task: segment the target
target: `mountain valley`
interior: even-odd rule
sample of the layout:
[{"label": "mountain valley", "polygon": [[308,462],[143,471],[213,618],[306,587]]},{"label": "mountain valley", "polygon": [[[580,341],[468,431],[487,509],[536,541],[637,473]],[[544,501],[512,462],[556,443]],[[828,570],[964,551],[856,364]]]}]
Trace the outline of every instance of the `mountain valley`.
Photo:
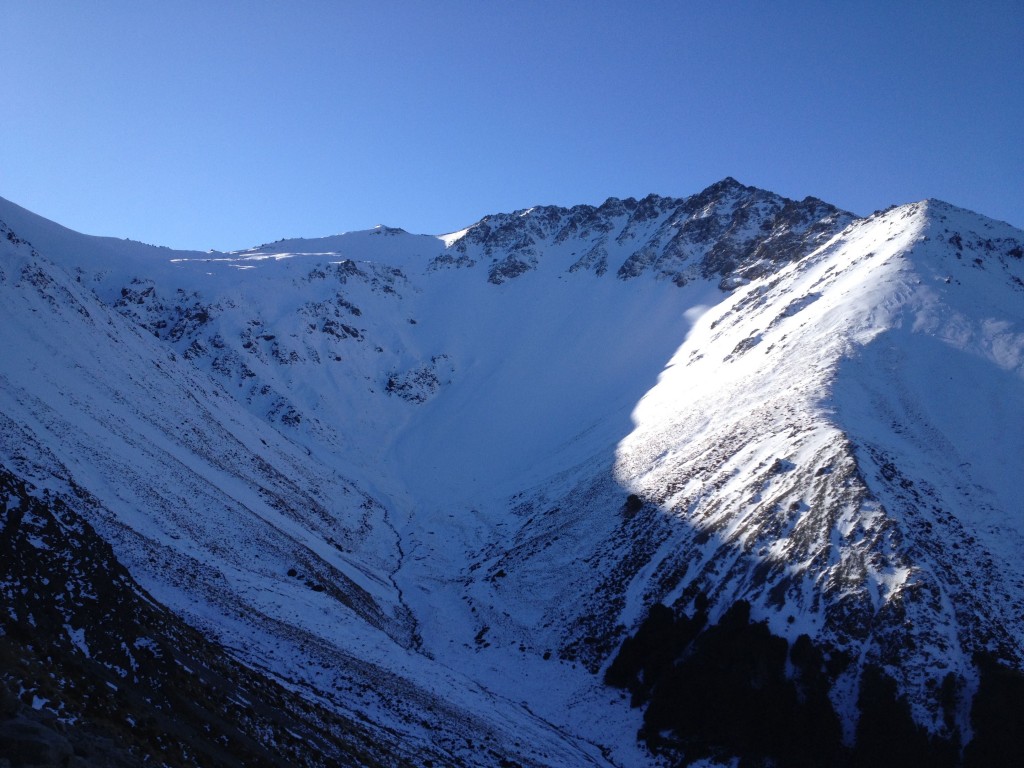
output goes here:
[{"label": "mountain valley", "polygon": [[[1024,695],[1024,509],[1018,491],[1024,441],[1024,232],[934,199],[858,217],[814,198],[796,201],[728,179],[686,198],[610,199],[600,206],[538,207],[490,216],[454,234],[426,237],[389,226],[317,239],[288,239],[237,252],[186,252],[73,232],[0,199],[0,479],[4,492],[1,648],[5,657],[0,735],[32,729],[56,761],[105,759],[114,765],[642,766],[736,764],[906,764],[906,754],[871,752],[888,738],[953,764],[995,765],[1022,745],[1008,738]],[[768,660],[720,687],[723,698],[766,689],[834,713],[828,745],[783,746],[675,722],[680,699],[717,686],[686,669],[726,669],[763,652]]]}]

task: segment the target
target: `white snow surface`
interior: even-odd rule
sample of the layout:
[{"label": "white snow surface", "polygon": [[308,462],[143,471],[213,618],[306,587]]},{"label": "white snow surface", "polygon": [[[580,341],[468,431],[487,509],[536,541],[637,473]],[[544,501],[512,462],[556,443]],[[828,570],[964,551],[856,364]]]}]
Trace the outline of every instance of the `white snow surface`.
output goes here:
[{"label": "white snow surface", "polygon": [[[538,236],[550,212],[536,208],[510,214],[534,227],[535,246],[515,253],[531,267],[512,279],[488,280],[488,268],[507,255],[470,240],[473,228],[435,238],[384,227],[320,239],[284,241],[230,254],[182,252],[72,232],[0,200],[0,323],[0,461],[42,488],[73,496],[134,576],[158,599],[225,643],[241,658],[342,712],[360,712],[412,744],[429,741],[472,763],[487,758],[462,738],[482,739],[528,765],[652,765],[634,738],[642,717],[599,677],[620,641],[656,600],[685,607],[700,589],[719,613],[740,597],[751,600],[754,615],[791,640],[803,632],[887,667],[913,700],[917,717],[937,730],[936,688],[947,672],[971,679],[971,653],[986,642],[1019,666],[1024,664],[1024,510],[1016,485],[1024,448],[1024,232],[934,200],[903,206],[850,224],[798,261],[728,279],[660,280],[657,270],[626,280],[577,264],[598,247],[612,269],[670,221],[664,212],[639,225],[611,217],[619,238],[588,230],[558,242]],[[835,696],[847,714],[856,698],[856,664]],[[634,519],[622,512],[630,492],[647,502]]]}]

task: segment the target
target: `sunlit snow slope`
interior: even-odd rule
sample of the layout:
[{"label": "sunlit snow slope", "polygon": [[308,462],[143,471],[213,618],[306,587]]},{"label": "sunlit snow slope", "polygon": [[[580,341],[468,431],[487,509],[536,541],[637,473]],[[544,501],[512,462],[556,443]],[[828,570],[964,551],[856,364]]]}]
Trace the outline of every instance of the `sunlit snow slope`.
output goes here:
[{"label": "sunlit snow slope", "polygon": [[940,685],[949,672],[971,687],[974,652],[985,648],[1016,668],[1022,667],[1022,511],[1015,471],[1024,455],[1024,263],[1019,230],[931,200],[859,220],[811,197],[798,203],[727,180],[686,199],[610,200],[600,207],[538,208],[490,217],[452,236],[418,236],[387,227],[314,240],[287,240],[236,253],[184,253],[73,233],[3,201],[1,457],[10,471],[77,502],[135,577],[160,600],[256,666],[340,711],[363,713],[396,743],[470,764],[645,765],[650,759],[634,740],[640,717],[599,680],[620,642],[658,601],[685,609],[704,591],[716,616],[741,597],[789,641],[804,632],[853,658],[831,695],[852,729],[860,671],[865,663],[881,664],[910,696],[917,719],[941,734]]}]

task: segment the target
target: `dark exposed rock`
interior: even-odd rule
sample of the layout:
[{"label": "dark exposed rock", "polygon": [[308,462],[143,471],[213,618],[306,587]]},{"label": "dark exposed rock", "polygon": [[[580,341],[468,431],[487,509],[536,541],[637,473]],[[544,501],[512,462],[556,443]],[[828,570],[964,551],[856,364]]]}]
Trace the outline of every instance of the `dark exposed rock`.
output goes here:
[{"label": "dark exposed rock", "polygon": [[31,766],[35,768],[60,768],[68,765],[74,753],[71,742],[64,736],[55,730],[44,725],[40,722],[19,716],[6,720],[0,720],[0,754],[5,757],[13,768],[21,766]]},{"label": "dark exposed rock", "polygon": [[154,602],[116,560],[110,547],[62,499],[34,489],[0,467],[0,510],[0,600],[6,608],[0,614],[0,755],[12,766],[133,766],[158,763],[169,766],[270,766],[402,763],[360,726],[307,701],[230,658],[224,650]]},{"label": "dark exposed rock", "polygon": [[727,178],[688,198],[670,198],[650,195],[640,200],[610,198],[599,207],[581,205],[569,209],[547,206],[489,216],[472,226],[453,248],[458,254],[434,258],[432,267],[470,265],[476,249],[492,259],[487,280],[498,285],[537,267],[545,245],[578,240],[586,244],[586,251],[570,266],[569,271],[591,270],[602,276],[609,268],[608,249],[611,244],[631,248],[625,259],[615,267],[619,279],[631,279],[647,273],[682,285],[695,278],[757,277],[810,252],[846,226],[855,217],[817,199],[790,200]]},{"label": "dark exposed rock", "polygon": [[[858,706],[860,716],[854,743],[843,743],[840,722],[828,695],[839,668],[830,661],[837,651],[817,645],[805,634],[791,644],[771,633],[765,623],[752,621],[749,602],[736,601],[714,625],[706,623],[706,598],[699,595],[692,618],[656,603],[633,636],[626,638],[605,676],[607,684],[631,690],[633,706],[645,706],[642,736],[651,751],[687,761],[703,758],[730,760],[739,756],[742,764],[796,767],[826,765],[900,766],[914,764],[949,766],[957,765],[958,739],[934,737],[914,722],[906,699],[897,695],[895,682],[878,667],[867,665],[862,676]],[[1009,754],[1002,744],[994,749]]]}]

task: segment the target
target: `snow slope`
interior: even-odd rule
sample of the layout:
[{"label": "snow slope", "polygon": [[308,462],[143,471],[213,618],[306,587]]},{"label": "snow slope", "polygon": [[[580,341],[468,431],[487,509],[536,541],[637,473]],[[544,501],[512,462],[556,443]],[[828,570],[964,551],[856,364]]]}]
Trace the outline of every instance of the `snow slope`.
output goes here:
[{"label": "snow slope", "polygon": [[[217,382],[106,306],[5,229],[0,285],[5,333],[0,454],[5,467],[82,511],[151,595],[239,654],[244,661],[322,704],[375,724],[380,738],[408,756],[434,754],[450,764],[481,764],[475,741],[496,745],[488,761],[502,760],[515,740],[525,740],[513,752],[525,764],[602,762],[597,749],[574,742],[515,702],[503,700],[417,650],[416,623],[393,576],[402,556],[389,510],[326,465],[236,404]],[[435,717],[445,724],[441,735],[433,734]]]},{"label": "snow slope", "polygon": [[216,636],[250,663],[347,712],[362,712],[384,729],[473,764],[509,756],[522,763],[644,765],[650,759],[634,743],[639,720],[596,676],[654,601],[686,608],[702,590],[718,614],[740,597],[790,641],[804,631],[856,659],[832,694],[851,729],[861,665],[881,663],[911,696],[918,720],[943,733],[938,689],[947,672],[972,685],[972,653],[984,647],[1021,669],[1021,507],[1013,489],[1023,445],[1021,232],[933,200],[858,219],[815,200],[792,201],[727,180],[686,199],[610,200],[600,207],[536,208],[493,216],[450,236],[420,236],[385,227],[314,240],[287,240],[229,254],[184,253],[73,233],[0,200],[8,232],[0,282],[7,339],[2,357],[5,467],[57,492],[87,491],[110,516],[91,519],[136,578],[160,600]]},{"label": "snow slope", "polygon": [[1010,488],[1024,443],[1012,424],[1024,423],[1021,356],[1024,326],[1020,232],[936,201],[898,208],[855,224],[820,252],[740,291],[704,316],[658,385],[636,408],[637,429],[620,445],[615,470],[622,484],[644,494],[691,530],[669,534],[662,560],[645,584],[632,583],[645,599],[685,600],[696,584],[727,605],[730,597],[754,597],[775,631],[791,638],[803,630],[832,641],[860,659],[880,662],[911,691],[922,721],[935,713],[938,684],[947,672],[972,679],[971,653],[986,646],[1021,667],[1021,503]]}]

